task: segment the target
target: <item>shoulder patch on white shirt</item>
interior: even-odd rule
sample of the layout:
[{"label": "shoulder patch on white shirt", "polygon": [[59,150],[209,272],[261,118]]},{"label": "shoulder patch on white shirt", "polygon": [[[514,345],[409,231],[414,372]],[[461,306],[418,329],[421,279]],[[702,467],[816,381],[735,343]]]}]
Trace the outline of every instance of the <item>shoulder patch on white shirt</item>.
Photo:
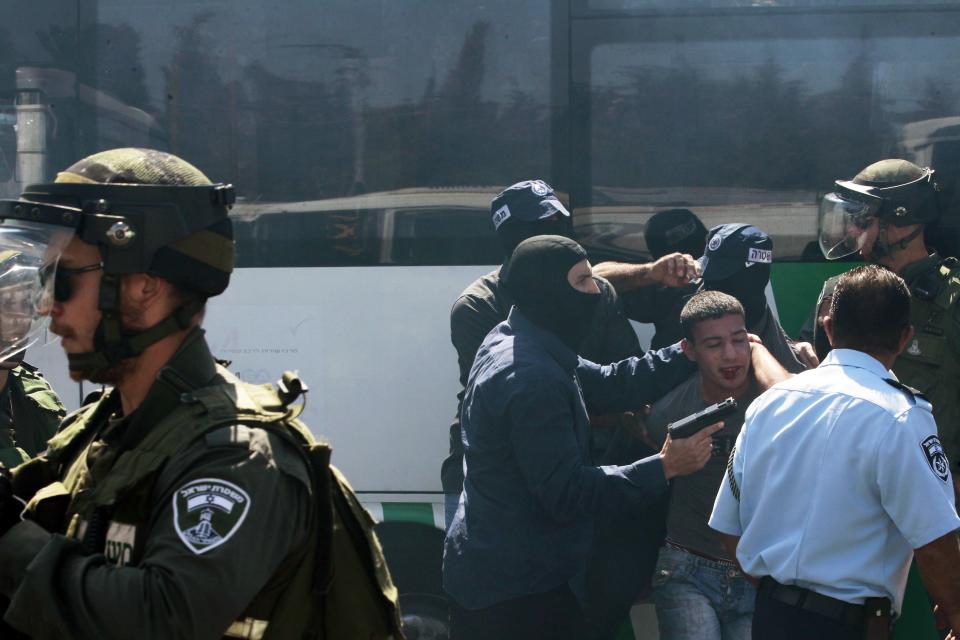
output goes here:
[{"label": "shoulder patch on white shirt", "polygon": [[920,445],[934,474],[943,481],[946,482],[948,478],[948,463],[941,444],[936,435],[931,435],[921,441]]},{"label": "shoulder patch on white shirt", "polygon": [[205,553],[225,543],[241,526],[249,510],[251,502],[248,494],[235,484],[217,478],[204,478],[187,482],[173,493],[173,511],[174,527],[185,546],[197,555]]}]

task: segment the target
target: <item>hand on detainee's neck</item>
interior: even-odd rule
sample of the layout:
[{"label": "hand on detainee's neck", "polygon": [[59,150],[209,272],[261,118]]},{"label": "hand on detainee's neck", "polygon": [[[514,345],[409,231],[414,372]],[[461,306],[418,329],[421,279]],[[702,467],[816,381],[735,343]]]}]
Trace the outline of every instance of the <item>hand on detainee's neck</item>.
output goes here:
[{"label": "hand on detainee's neck", "polygon": [[792,376],[770,353],[763,345],[756,336],[751,334],[751,361],[753,374],[760,391],[765,390],[782,381]]}]

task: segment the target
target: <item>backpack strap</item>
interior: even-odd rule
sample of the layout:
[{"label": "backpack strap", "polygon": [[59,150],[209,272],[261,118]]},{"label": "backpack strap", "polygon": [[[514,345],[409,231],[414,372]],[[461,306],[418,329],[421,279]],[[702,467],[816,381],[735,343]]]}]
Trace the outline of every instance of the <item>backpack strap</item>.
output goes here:
[{"label": "backpack strap", "polygon": [[956,304],[958,296],[960,296],[960,264],[955,258],[948,258],[939,266],[939,273],[942,283],[934,300],[935,304],[942,309],[948,309]]},{"label": "backpack strap", "polygon": [[79,455],[94,437],[94,430],[90,425],[99,423],[98,418],[105,412],[112,412],[116,404],[111,394],[103,394],[92,403],[82,406],[65,417],[58,432],[48,441],[46,450],[36,457],[17,467],[12,474],[15,494],[28,501],[35,493],[60,477],[65,466]]},{"label": "backpack strap", "polygon": [[282,429],[269,427],[290,420],[291,414],[268,385],[247,385],[223,370],[225,381],[181,394],[180,404],[151,429],[137,446],[120,454],[110,473],[88,498],[100,506],[110,506],[115,504],[121,493],[160,472],[170,458],[209,433],[223,427],[237,425],[267,428],[272,432],[281,433]]}]

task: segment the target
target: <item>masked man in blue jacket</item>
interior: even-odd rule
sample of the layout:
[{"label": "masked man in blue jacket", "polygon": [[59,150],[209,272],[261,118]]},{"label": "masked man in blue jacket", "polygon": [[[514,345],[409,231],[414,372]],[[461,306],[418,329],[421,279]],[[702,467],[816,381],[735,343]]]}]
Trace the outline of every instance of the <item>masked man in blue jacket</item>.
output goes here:
[{"label": "masked man in blue jacket", "polygon": [[[446,538],[443,571],[445,589],[452,599],[451,623],[454,640],[533,638],[585,638],[583,615],[568,583],[583,570],[592,537],[593,517],[601,512],[640,512],[665,492],[670,478],[700,470],[710,457],[713,426],[686,440],[666,441],[660,453],[624,466],[590,466],[588,409],[602,413],[637,409],[667,392],[692,372],[692,366],[675,347],[602,367],[576,356],[601,297],[585,252],[576,242],[562,236],[538,236],[520,243],[510,261],[504,280],[516,304],[506,320],[493,329],[480,347],[469,376],[461,415],[466,471],[463,497]],[[759,344],[753,356],[761,376],[782,369]]]}]

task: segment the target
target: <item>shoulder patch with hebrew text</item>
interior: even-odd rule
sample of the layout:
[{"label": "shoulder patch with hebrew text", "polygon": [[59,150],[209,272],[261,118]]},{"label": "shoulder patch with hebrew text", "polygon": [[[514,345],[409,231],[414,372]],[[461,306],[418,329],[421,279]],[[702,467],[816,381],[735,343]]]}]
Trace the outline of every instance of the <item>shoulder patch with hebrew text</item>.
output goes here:
[{"label": "shoulder patch with hebrew text", "polygon": [[249,495],[235,484],[217,478],[204,478],[191,481],[177,489],[173,496],[173,510],[174,526],[183,543],[195,554],[203,554],[227,542],[241,526],[249,510],[251,502]]}]

